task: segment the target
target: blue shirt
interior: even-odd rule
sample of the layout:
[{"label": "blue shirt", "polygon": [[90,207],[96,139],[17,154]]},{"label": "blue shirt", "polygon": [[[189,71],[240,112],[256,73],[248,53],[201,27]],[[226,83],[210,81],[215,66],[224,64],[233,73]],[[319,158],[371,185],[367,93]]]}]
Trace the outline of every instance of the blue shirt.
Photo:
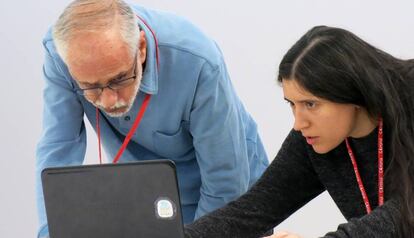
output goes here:
[{"label": "blue shirt", "polygon": [[[176,163],[184,223],[188,223],[201,216],[228,203],[242,194],[257,180],[268,165],[267,157],[257,131],[256,124],[246,111],[236,94],[230,80],[222,54],[215,42],[206,36],[197,28],[186,20],[172,14],[147,9],[132,5],[134,12],[146,21],[139,20],[139,25],[146,32],[147,48],[147,56],[140,88],[132,108],[124,117],[110,117],[102,112],[100,122],[101,136],[105,150],[109,158],[114,158],[131,126],[146,94],[153,95],[140,125],[119,162],[160,159],[165,158],[172,160]],[[50,30],[43,41],[46,50],[44,68],[45,87],[44,92],[43,133],[37,148],[37,194],[38,210],[41,226],[38,236],[46,236],[48,232],[40,176],[41,171],[47,167],[83,164],[86,147],[86,133],[83,119],[85,114],[92,125],[96,130],[95,107],[76,92],[77,84],[68,72],[68,68],[56,52]],[[157,67],[155,38],[158,42],[159,58],[159,67]]]}]

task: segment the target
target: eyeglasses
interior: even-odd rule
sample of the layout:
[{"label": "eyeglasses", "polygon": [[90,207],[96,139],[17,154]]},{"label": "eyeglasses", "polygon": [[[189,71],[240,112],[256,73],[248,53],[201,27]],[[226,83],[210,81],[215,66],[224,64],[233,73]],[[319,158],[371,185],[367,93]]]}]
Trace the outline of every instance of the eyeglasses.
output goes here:
[{"label": "eyeglasses", "polygon": [[136,54],[134,61],[133,70],[134,74],[132,76],[125,78],[121,78],[113,80],[107,84],[102,86],[97,86],[86,88],[80,88],[76,90],[78,94],[85,96],[92,97],[96,98],[100,96],[105,88],[108,88],[115,91],[125,88],[131,85],[136,79],[136,72],[137,56]]}]

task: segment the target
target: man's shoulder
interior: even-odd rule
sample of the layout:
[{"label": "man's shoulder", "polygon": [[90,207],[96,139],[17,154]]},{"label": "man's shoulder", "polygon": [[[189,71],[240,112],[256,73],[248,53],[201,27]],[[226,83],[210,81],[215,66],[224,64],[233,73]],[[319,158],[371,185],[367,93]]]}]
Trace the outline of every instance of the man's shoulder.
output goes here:
[{"label": "man's shoulder", "polygon": [[157,38],[159,47],[165,52],[173,54],[183,54],[188,55],[205,60],[213,65],[221,63],[222,58],[222,54],[219,48],[213,39],[212,39],[206,34],[200,28],[184,17],[176,15],[175,13],[165,11],[161,11],[142,7],[136,5],[132,5],[137,15],[144,19],[154,33]]}]

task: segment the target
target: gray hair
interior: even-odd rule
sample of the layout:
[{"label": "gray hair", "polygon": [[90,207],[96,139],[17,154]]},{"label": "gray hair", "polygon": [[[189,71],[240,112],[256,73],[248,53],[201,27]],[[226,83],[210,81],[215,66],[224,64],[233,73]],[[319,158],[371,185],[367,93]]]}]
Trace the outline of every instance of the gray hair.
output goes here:
[{"label": "gray hair", "polygon": [[55,45],[58,53],[65,62],[68,47],[68,43],[77,33],[84,32],[96,32],[108,30],[115,26],[119,26],[121,38],[125,41],[131,51],[131,55],[137,51],[139,36],[139,30],[137,18],[129,5],[122,0],[76,0],[66,7],[54,26],[52,32]]}]

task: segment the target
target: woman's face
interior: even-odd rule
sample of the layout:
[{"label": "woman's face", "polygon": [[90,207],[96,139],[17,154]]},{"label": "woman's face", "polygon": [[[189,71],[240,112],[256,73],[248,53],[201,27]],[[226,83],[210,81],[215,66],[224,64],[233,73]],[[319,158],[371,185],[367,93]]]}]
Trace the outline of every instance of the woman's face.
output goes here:
[{"label": "woman's face", "polygon": [[374,129],[376,125],[369,117],[365,109],[352,104],[341,104],[322,99],[315,96],[301,87],[295,80],[287,80],[283,79],[282,84],[285,100],[290,104],[295,119],[294,124],[294,130],[300,131],[306,139],[307,143],[311,145],[316,152],[321,154],[329,152],[343,142],[346,137],[361,137],[369,134]]}]

